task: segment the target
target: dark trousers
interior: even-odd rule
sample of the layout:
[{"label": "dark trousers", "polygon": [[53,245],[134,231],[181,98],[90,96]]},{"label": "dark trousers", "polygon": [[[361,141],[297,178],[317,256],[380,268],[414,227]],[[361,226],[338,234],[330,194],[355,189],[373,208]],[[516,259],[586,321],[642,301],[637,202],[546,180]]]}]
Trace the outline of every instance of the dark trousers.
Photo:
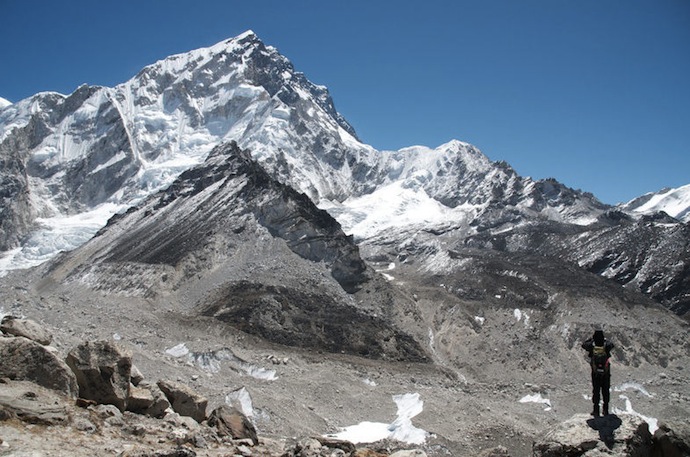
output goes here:
[{"label": "dark trousers", "polygon": [[603,396],[603,405],[605,410],[607,410],[609,402],[610,394],[610,373],[602,374],[598,374],[592,373],[592,382],[593,390],[592,399],[596,409],[598,408],[600,400]]}]

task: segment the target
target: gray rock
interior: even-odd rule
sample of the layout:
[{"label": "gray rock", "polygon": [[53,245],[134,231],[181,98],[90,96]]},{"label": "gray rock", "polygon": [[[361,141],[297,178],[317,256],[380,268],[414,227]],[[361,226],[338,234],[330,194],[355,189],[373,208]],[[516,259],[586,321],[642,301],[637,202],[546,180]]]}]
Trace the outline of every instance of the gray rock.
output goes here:
[{"label": "gray rock", "polygon": [[236,408],[223,405],[211,411],[213,412],[209,415],[208,424],[211,427],[215,427],[219,436],[230,436],[234,439],[251,439],[254,445],[258,445],[259,441],[255,427],[243,413]]},{"label": "gray rock", "polygon": [[161,418],[166,415],[166,411],[171,406],[166,396],[157,385],[146,382],[142,382],[137,386],[134,385],[130,386],[130,395],[127,404],[127,410],[137,414],[144,414],[156,418]]},{"label": "gray rock", "polygon": [[15,419],[31,424],[50,425],[67,425],[70,421],[70,417],[65,406],[64,399],[60,394],[27,381],[8,381],[0,390],[0,421]]},{"label": "gray rock", "polygon": [[49,345],[52,340],[52,335],[43,327],[34,321],[29,319],[23,319],[12,316],[4,316],[0,325],[0,331],[10,335],[21,336],[44,345]]},{"label": "gray rock", "polygon": [[132,365],[131,372],[131,384],[138,387],[140,383],[144,380],[144,377],[138,368],[134,365]]},{"label": "gray rock", "polygon": [[659,424],[659,427],[654,434],[655,452],[653,455],[656,457],[683,457],[690,456],[690,420],[681,421],[665,422]]},{"label": "gray rock", "polygon": [[80,397],[102,404],[112,404],[122,411],[126,410],[126,404],[130,393],[131,361],[131,355],[113,343],[108,341],[84,342],[69,352],[66,362],[75,374],[79,385],[79,393]]},{"label": "gray rock", "polygon": [[0,376],[16,380],[22,380],[31,381],[39,385],[59,392],[70,397],[76,397],[78,390],[77,381],[74,374],[66,364],[45,346],[24,337],[11,337],[7,338],[0,338]]},{"label": "gray rock", "polygon": [[207,399],[197,393],[187,386],[176,382],[162,380],[157,383],[158,386],[165,395],[170,403],[170,405],[174,411],[183,416],[188,416],[200,423],[206,419],[206,408],[208,403]]},{"label": "gray rock", "polygon": [[533,444],[533,457],[550,457],[593,456],[603,454],[622,457],[641,457],[651,455],[653,447],[652,438],[647,423],[637,416],[625,415],[618,416],[614,415],[594,418],[583,414],[577,414],[561,424],[555,429],[546,434],[543,438]]}]

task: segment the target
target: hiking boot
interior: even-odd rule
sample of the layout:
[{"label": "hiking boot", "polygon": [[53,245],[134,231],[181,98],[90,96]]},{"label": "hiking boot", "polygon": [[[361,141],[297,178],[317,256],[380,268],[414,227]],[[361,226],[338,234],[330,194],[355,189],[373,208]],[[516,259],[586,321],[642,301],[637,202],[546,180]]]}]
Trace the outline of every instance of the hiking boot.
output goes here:
[{"label": "hiking boot", "polygon": [[595,417],[599,417],[600,414],[599,405],[594,405],[593,410],[591,414],[591,415]]}]

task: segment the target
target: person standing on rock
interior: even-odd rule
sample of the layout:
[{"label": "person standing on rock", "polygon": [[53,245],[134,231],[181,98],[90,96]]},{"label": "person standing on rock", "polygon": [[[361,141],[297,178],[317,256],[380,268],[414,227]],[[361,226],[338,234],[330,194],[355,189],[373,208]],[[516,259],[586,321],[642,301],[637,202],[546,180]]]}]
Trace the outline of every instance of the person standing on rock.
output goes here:
[{"label": "person standing on rock", "polygon": [[603,416],[609,415],[610,381],[610,357],[614,344],[605,338],[603,330],[595,330],[593,336],[589,338],[582,344],[582,348],[588,352],[591,368],[591,375],[593,391],[592,399],[593,403],[593,408],[592,415],[596,417],[600,415],[600,407],[599,409],[600,398],[603,398]]}]

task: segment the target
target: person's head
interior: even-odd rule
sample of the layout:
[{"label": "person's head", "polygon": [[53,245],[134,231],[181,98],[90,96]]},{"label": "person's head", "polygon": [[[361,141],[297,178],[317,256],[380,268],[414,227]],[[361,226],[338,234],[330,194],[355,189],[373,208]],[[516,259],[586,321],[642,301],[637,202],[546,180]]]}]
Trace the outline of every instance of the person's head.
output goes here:
[{"label": "person's head", "polygon": [[594,343],[597,345],[603,345],[605,340],[605,338],[603,330],[595,330],[593,337]]}]

